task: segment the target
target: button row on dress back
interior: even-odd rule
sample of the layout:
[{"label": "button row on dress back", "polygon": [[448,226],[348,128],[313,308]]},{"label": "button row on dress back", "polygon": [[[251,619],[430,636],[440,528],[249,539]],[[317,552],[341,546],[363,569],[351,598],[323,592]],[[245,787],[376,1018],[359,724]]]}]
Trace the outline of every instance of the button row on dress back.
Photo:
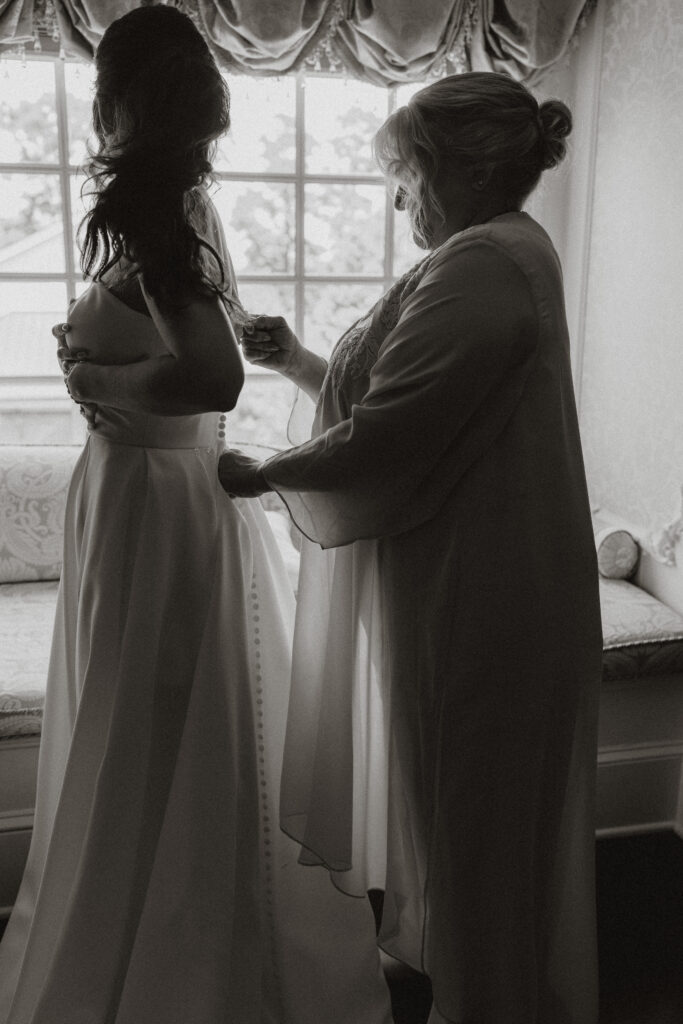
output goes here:
[{"label": "button row on dress back", "polygon": [[[275,933],[274,900],[272,866],[271,817],[267,789],[265,750],[263,680],[261,654],[260,606],[255,572],[252,576],[250,599],[252,608],[254,664],[255,670],[257,758],[262,807],[262,826],[265,872],[264,886],[267,917],[272,947],[271,969],[273,980],[277,986],[279,1001],[281,1000],[281,983]],[[279,1019],[285,1020],[282,1014]]]}]

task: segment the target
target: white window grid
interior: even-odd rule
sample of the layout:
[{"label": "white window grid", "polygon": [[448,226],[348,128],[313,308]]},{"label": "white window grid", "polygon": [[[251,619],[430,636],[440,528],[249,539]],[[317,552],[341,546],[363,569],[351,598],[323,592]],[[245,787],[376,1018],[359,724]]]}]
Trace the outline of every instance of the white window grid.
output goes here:
[{"label": "white window grid", "polygon": [[[295,253],[293,273],[238,273],[239,284],[286,284],[294,287],[295,311],[294,331],[305,341],[305,290],[307,285],[360,284],[388,288],[396,278],[394,271],[394,209],[390,193],[386,192],[384,226],[384,260],[381,274],[354,274],[336,275],[307,273],[305,267],[305,244],[304,227],[306,186],[313,184],[384,185],[384,179],[380,173],[337,174],[307,172],[305,164],[305,109],[307,84],[319,77],[301,72],[296,75],[295,100],[295,165],[292,171],[274,172],[214,171],[216,182],[234,182],[282,183],[295,186]],[[69,160],[69,136],[65,71],[65,60],[48,53],[28,55],[19,59],[31,61],[49,61],[54,67],[58,144],[58,160],[54,162],[0,162],[0,174],[17,173],[26,175],[52,173],[58,175],[62,207],[65,271],[30,271],[0,272],[0,282],[60,282],[66,284],[69,302],[76,297],[82,277],[72,242],[74,235],[74,216],[70,185],[83,167]],[[33,384],[49,383],[54,377],[35,377],[28,378],[1,378],[6,382]],[[396,87],[387,88],[387,115],[396,108]],[[265,372],[246,365],[246,373],[265,379]]]}]

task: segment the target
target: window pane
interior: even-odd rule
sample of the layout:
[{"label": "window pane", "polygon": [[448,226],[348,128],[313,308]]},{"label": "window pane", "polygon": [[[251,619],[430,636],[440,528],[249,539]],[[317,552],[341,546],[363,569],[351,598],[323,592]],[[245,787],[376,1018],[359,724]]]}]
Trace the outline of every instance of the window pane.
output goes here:
[{"label": "window pane", "polygon": [[50,329],[56,322],[64,320],[68,309],[66,284],[57,282],[28,282],[0,282],[0,341],[2,357],[0,361],[0,377],[27,376],[59,376],[59,369],[56,358],[56,343]]},{"label": "window pane", "polygon": [[340,337],[358,318],[369,310],[383,293],[383,286],[378,284],[370,285],[329,283],[331,284],[310,284],[305,287],[305,343],[307,347],[327,358]]},{"label": "window pane", "polygon": [[61,196],[58,176],[50,174],[17,174],[0,174],[0,272],[60,272],[64,270],[64,251]]},{"label": "window pane", "polygon": [[384,270],[385,220],[386,188],[382,185],[311,184],[306,186],[305,230],[306,274],[382,274]]},{"label": "window pane", "polygon": [[430,83],[424,82],[419,82],[398,86],[396,90],[396,108],[407,104],[411,97],[417,92]]},{"label": "window pane", "polygon": [[237,273],[267,273],[294,274],[295,247],[294,186],[290,184],[224,181],[212,197],[223,223],[231,256]]},{"label": "window pane", "polygon": [[94,65],[67,62],[64,67],[67,104],[69,143],[69,161],[80,165],[87,159],[86,140],[90,140],[94,146],[95,138],[91,130],[92,120],[92,104],[95,75]]},{"label": "window pane", "polygon": [[293,286],[287,284],[258,282],[239,284],[240,297],[246,310],[253,315],[283,316],[294,330],[295,316],[295,299]]},{"label": "window pane", "polygon": [[[227,440],[230,445],[261,444],[280,449],[290,447],[286,434],[287,425],[296,393],[296,387],[280,375],[272,372],[247,377],[235,409],[228,414],[227,429]],[[264,457],[268,457],[269,452],[264,452]]]},{"label": "window pane", "polygon": [[0,74],[2,85],[2,98],[0,102],[0,162],[12,163],[28,161],[43,162],[58,162],[58,139],[53,62],[3,58],[3,68]]},{"label": "window pane", "polygon": [[325,173],[337,174],[380,173],[372,154],[371,143],[372,138],[387,116],[387,90],[359,81],[308,77],[306,81],[305,109],[306,113],[306,172],[310,174]]},{"label": "window pane", "polygon": [[19,383],[3,384],[0,380],[0,437],[3,445],[28,444],[32,445],[83,444],[86,437],[86,424],[78,408],[68,395],[60,379],[49,383]]},{"label": "window pane", "polygon": [[295,94],[296,82],[295,78],[263,79],[227,76],[231,98],[231,125],[227,136],[220,141],[215,165],[217,170],[278,173],[293,172],[295,167]]},{"label": "window pane", "polygon": [[414,242],[407,212],[403,211],[397,211],[394,216],[394,252],[393,275],[398,277],[427,255],[427,251],[419,248]]},{"label": "window pane", "polygon": [[[83,233],[79,228],[92,199],[92,185],[86,184],[87,178],[82,174],[71,175],[70,181],[72,224],[72,235],[74,246],[75,269],[80,270],[80,248],[79,241],[82,241]],[[86,189],[82,192],[84,184]]]}]

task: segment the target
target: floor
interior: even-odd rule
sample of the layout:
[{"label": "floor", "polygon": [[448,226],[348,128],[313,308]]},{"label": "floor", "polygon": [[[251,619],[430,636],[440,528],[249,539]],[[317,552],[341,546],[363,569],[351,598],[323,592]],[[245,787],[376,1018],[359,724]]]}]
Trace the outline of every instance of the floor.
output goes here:
[{"label": "floor", "polygon": [[[670,832],[599,840],[597,846],[598,915],[601,985],[600,1024],[683,1024],[683,841]],[[386,957],[385,969],[389,981],[396,1024],[425,1024],[431,1000],[428,980]],[[379,911],[379,901],[374,899],[375,910]],[[5,923],[0,920],[0,935]]]},{"label": "floor", "polygon": [[[597,844],[598,917],[601,990],[600,1024],[683,1024],[683,841],[670,832],[600,840]],[[427,979],[387,958],[385,968],[392,994],[392,1002],[396,1024],[424,1024],[429,1013],[430,991]]]},{"label": "floor", "polygon": [[598,843],[598,914],[601,984],[601,1024],[683,1024],[683,841],[670,832],[605,840]]}]

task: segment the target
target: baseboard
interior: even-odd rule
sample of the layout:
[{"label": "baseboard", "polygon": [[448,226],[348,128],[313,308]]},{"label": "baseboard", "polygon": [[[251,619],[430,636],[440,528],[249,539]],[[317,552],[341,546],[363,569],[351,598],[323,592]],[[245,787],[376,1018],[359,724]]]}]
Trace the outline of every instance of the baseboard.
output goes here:
[{"label": "baseboard", "polygon": [[675,822],[669,820],[667,821],[654,821],[645,823],[607,827],[596,829],[596,838],[598,839],[614,837],[672,831],[680,835],[680,833],[676,826]]},{"label": "baseboard", "polygon": [[665,743],[615,747],[600,750],[598,757],[597,780],[597,811],[596,832],[598,836],[625,834],[679,828],[683,824],[680,819],[681,780],[683,776],[683,746],[679,743]]}]

